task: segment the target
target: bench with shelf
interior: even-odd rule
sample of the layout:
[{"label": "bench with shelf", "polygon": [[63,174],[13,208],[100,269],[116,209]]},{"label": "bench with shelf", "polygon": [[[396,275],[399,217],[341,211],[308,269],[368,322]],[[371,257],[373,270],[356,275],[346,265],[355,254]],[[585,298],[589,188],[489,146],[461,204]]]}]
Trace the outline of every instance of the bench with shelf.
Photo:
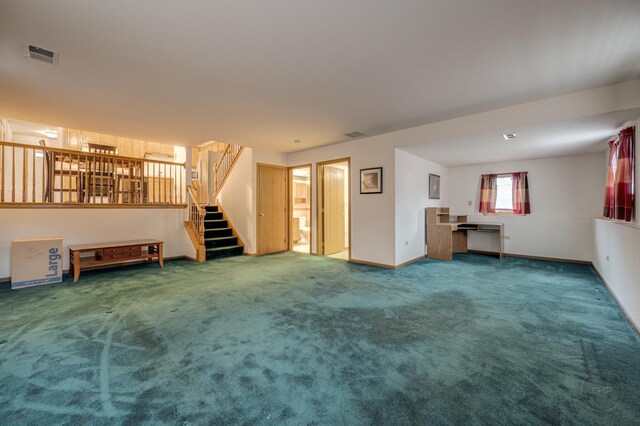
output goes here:
[{"label": "bench with shelf", "polygon": [[81,269],[88,267],[107,266],[116,266],[135,261],[145,260],[150,262],[157,258],[160,267],[163,267],[163,242],[159,240],[149,239],[147,240],[136,240],[119,242],[75,245],[69,246],[70,260],[70,267],[69,272],[73,275],[74,283],[78,281]]}]

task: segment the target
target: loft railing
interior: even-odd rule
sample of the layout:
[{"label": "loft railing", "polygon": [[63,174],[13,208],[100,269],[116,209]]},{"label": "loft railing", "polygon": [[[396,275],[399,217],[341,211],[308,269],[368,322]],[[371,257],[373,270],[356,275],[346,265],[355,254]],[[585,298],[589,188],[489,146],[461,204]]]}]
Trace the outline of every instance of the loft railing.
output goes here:
[{"label": "loft railing", "polygon": [[214,170],[215,183],[214,184],[214,197],[213,199],[217,201],[218,196],[232,169],[240,155],[244,147],[243,146],[228,144],[225,149],[222,155],[216,164]]},{"label": "loft railing", "polygon": [[113,206],[165,206],[169,205],[186,206],[186,183],[185,164],[120,156],[95,152],[88,152],[7,142],[0,142],[0,206],[70,206],[74,207]]}]

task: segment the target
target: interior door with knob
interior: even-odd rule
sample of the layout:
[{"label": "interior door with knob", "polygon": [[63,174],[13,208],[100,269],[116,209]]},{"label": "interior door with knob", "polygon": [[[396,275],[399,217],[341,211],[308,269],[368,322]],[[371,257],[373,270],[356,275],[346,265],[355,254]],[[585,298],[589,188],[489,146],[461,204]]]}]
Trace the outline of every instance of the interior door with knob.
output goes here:
[{"label": "interior door with knob", "polygon": [[277,166],[258,164],[257,169],[257,185],[258,189],[257,198],[258,215],[257,220],[257,246],[258,254],[265,254],[279,252],[288,250],[288,225],[287,178],[288,172],[286,168]]},{"label": "interior door with knob", "polygon": [[345,173],[342,169],[328,165],[323,166],[323,208],[324,254],[327,255],[342,252],[345,248]]}]

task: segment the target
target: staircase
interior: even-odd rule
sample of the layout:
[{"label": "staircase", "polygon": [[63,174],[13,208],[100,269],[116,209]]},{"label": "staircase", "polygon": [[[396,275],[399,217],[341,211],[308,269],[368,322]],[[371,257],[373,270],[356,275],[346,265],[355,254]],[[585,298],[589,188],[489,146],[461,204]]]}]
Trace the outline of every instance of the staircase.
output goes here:
[{"label": "staircase", "polygon": [[244,246],[239,240],[238,236],[234,235],[234,231],[225,217],[223,212],[219,210],[219,206],[215,205],[205,205],[204,230],[205,259],[212,259],[231,256],[243,255],[244,251]]},{"label": "staircase", "polygon": [[[185,226],[196,251],[196,261],[203,262],[207,260],[244,254],[244,245],[240,237],[220,206],[214,204],[210,205],[200,204],[196,185],[186,187],[189,195],[189,220],[185,222]],[[215,190],[213,199],[217,201],[218,196],[225,182],[242,151],[244,147],[233,145],[226,145],[223,154],[212,171],[215,178]]]}]

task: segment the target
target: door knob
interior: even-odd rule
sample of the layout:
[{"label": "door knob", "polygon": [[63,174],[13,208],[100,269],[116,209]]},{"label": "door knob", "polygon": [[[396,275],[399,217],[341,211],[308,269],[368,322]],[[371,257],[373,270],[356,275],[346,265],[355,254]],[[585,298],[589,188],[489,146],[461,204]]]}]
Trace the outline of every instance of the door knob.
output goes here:
[{"label": "door knob", "polygon": [[263,217],[264,215],[264,213],[260,213],[259,216]]}]

